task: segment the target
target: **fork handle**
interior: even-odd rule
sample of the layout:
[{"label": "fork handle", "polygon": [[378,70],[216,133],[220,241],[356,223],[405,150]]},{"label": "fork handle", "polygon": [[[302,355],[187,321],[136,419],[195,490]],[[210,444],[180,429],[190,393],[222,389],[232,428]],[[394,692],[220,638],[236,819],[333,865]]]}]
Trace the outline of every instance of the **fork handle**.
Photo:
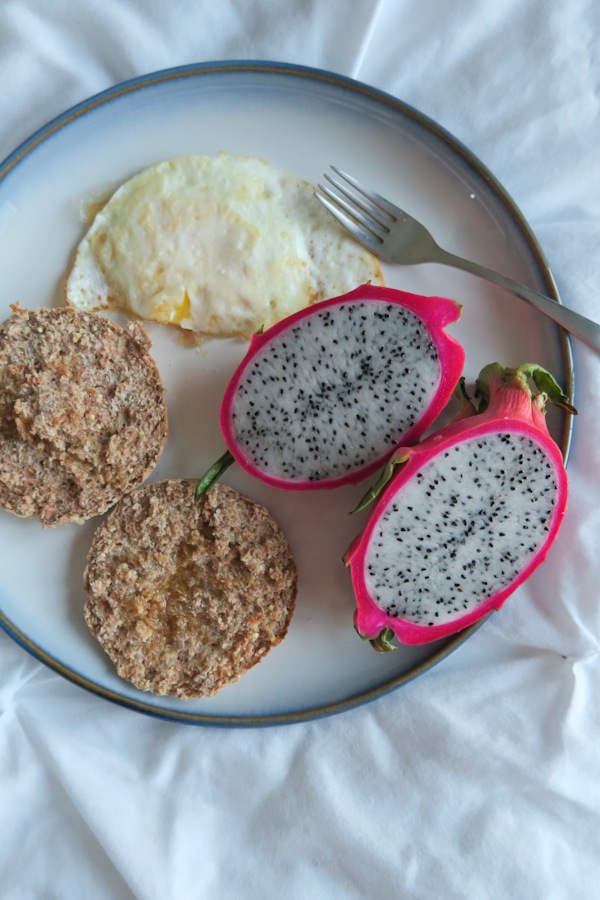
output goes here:
[{"label": "fork handle", "polygon": [[503,287],[527,302],[535,308],[552,319],[570,333],[591,348],[600,352],[600,325],[538,292],[523,285],[484,266],[471,262],[439,248],[435,261],[472,273]]}]

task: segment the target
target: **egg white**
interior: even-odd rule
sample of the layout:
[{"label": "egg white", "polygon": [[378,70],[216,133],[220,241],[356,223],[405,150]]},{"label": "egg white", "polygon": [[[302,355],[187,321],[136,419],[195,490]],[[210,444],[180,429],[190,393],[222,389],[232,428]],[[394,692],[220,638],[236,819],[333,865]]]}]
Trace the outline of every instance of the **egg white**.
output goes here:
[{"label": "egg white", "polygon": [[209,335],[249,335],[307,305],[343,293],[367,281],[384,283],[378,261],[342,230],[314,198],[311,185],[275,167],[260,159],[221,153],[214,157],[184,156],[166,160],[149,167],[120,186],[95,217],[91,227],[79,245],[64,289],[67,304],[81,310],[116,308],[132,312],[142,318]]}]

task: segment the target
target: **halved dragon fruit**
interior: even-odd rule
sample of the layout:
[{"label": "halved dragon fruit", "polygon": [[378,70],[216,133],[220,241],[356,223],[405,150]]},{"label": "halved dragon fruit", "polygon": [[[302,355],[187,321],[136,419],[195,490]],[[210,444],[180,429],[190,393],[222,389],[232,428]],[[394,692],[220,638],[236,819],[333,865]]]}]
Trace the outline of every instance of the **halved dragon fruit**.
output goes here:
[{"label": "halved dragon fruit", "polygon": [[459,318],[461,309],[454,300],[424,296],[364,284],[350,293],[316,304],[288,317],[252,339],[249,350],[232,377],[221,404],[220,425],[229,450],[202,479],[199,492],[206,489],[234,459],[246,471],[269,484],[290,489],[327,488],[358,481],[384,464],[400,441],[410,443],[419,438],[447,404],[463,369],[464,351],[458,342],[443,330]]},{"label": "halved dragon fruit", "polygon": [[[356,601],[355,628],[362,637],[370,639],[377,650],[392,650],[394,636],[402,643],[414,645],[440,639],[465,628],[503,605],[508,596],[541,564],[557,534],[567,503],[567,478],[562,457],[546,426],[545,409],[547,399],[575,412],[549,372],[532,364],[513,369],[495,363],[482,370],[478,379],[479,409],[462,407],[459,418],[413,447],[395,451],[378,483],[358,507],[378,498],[362,533],[350,547],[344,559],[350,569]],[[530,390],[529,382],[533,381],[537,391]]]}]

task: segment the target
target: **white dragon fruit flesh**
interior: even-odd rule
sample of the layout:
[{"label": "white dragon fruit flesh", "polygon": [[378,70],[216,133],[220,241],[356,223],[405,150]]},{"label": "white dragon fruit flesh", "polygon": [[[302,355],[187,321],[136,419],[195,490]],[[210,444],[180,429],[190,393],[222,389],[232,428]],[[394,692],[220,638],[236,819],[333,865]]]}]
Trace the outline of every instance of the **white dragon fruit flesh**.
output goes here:
[{"label": "white dragon fruit flesh", "polygon": [[376,499],[365,528],[346,553],[356,600],[355,628],[379,650],[394,650],[393,638],[413,646],[443,638],[467,627],[503,605],[508,596],[542,563],[559,529],[567,503],[567,480],[562,455],[546,427],[545,406],[548,399],[574,412],[551,375],[539,366],[525,365],[513,370],[495,363],[481,371],[477,384],[481,405],[466,415],[464,406],[459,418],[413,447],[398,449],[389,461],[384,473],[359,508]]},{"label": "white dragon fruit flesh", "polygon": [[245,470],[268,484],[290,489],[325,488],[357,482],[382,465],[400,442],[411,443],[421,436],[447,404],[462,372],[465,354],[459,343],[445,332],[445,327],[459,318],[461,309],[453,299],[427,297],[365,284],[350,293],[314,305],[292,315],[252,338],[249,350],[232,377],[221,404],[220,423],[228,451],[201,480],[199,492],[207,489],[234,459]]}]

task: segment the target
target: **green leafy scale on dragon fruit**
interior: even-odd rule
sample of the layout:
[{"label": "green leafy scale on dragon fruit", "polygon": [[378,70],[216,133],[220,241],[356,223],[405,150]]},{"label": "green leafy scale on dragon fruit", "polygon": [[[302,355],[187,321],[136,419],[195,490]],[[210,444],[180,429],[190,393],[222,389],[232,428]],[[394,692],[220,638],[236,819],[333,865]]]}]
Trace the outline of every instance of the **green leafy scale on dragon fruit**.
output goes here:
[{"label": "green leafy scale on dragon fruit", "polygon": [[385,463],[399,442],[416,442],[447,405],[462,371],[465,353],[459,343],[445,332],[445,327],[459,318],[461,307],[451,299],[418,295],[391,289],[364,285],[349,293],[317,304],[288,317],[252,339],[249,350],[229,383],[221,405],[220,424],[230,454],[244,470],[270,484],[288,489],[329,488],[361,480]]},{"label": "green leafy scale on dragon fruit", "polygon": [[[372,640],[376,649],[393,649],[392,636],[406,644],[419,644],[443,638],[474,623],[502,604],[544,559],[559,529],[567,504],[567,479],[562,456],[546,427],[544,411],[547,399],[566,405],[566,399],[547,371],[533,365],[510,369],[493,364],[482,371],[478,383],[483,399],[481,412],[465,415],[464,407],[458,420],[433,434],[416,447],[400,449],[394,454],[380,483],[391,477],[372,512],[365,528],[346,554],[357,602],[355,626],[361,636]],[[531,393],[527,379],[533,378],[550,392]]]}]

